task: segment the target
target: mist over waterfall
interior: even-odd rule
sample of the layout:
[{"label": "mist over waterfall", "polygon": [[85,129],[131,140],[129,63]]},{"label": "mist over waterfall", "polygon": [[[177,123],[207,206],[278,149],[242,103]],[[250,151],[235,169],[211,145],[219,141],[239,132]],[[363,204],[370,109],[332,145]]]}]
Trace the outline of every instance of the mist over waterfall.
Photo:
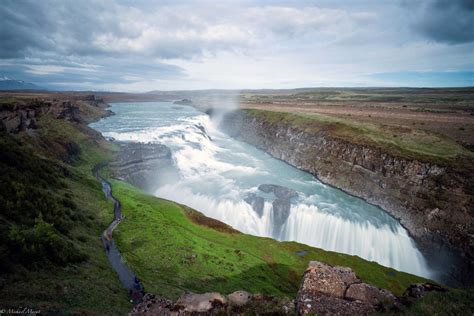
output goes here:
[{"label": "mist over waterfall", "polygon": [[[295,241],[328,250],[351,254],[400,270],[427,277],[433,276],[422,255],[407,232],[397,221],[382,210],[361,200],[322,183],[311,175],[290,166],[249,145],[231,138],[220,131],[207,115],[190,106],[174,104],[170,102],[154,102],[156,103],[113,104],[112,109],[117,115],[96,123],[94,127],[107,136],[122,141],[162,143],[171,149],[175,166],[179,173],[179,181],[169,181],[154,190],[156,196],[182,203],[202,212],[206,215],[224,222],[245,233],[282,240]],[[262,185],[296,193],[285,199],[280,198],[277,191],[271,192],[262,189]],[[160,177],[160,170],[156,170],[156,177]]]}]

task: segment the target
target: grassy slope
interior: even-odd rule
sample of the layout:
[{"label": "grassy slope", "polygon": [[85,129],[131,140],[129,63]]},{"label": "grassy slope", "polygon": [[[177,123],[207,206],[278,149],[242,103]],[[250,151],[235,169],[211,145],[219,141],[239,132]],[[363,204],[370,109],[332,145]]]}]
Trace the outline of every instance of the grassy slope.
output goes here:
[{"label": "grassy slope", "polygon": [[454,141],[446,137],[411,128],[397,127],[358,122],[348,119],[337,118],[321,114],[311,113],[291,113],[252,109],[245,110],[245,112],[251,115],[264,119],[270,123],[286,123],[292,126],[306,131],[312,133],[317,133],[321,131],[328,132],[331,136],[343,139],[357,144],[370,145],[380,148],[394,155],[409,158],[421,159],[434,162],[443,163],[452,162],[456,157],[463,156],[472,156],[472,153]]},{"label": "grassy slope", "polygon": [[[211,220],[196,212],[172,202],[153,197],[125,183],[118,181],[112,181],[114,195],[122,202],[123,212],[126,217],[114,234],[125,259],[143,282],[146,290],[170,298],[175,298],[184,291],[204,292],[209,291],[217,291],[227,293],[242,289],[252,292],[294,297],[298,289],[303,272],[310,260],[317,260],[334,265],[350,266],[365,281],[390,290],[399,295],[410,283],[424,281],[421,278],[378,265],[356,257],[322,250],[293,242],[278,242],[271,239],[252,236],[236,232],[226,225]],[[308,251],[304,257],[298,256],[297,251]]]},{"label": "grassy slope", "polygon": [[[105,201],[100,185],[91,174],[91,168],[97,163],[106,159],[111,155],[107,143],[95,141],[83,126],[56,119],[46,114],[40,119],[36,137],[32,137],[23,132],[17,136],[23,143],[20,149],[30,148],[38,156],[53,164],[63,165],[69,172],[68,176],[59,178],[64,188],[50,193],[58,195],[68,193],[77,206],[75,217],[72,227],[62,238],[72,242],[76,249],[87,256],[88,260],[84,262],[69,264],[63,267],[52,264],[44,263],[35,268],[25,268],[18,264],[12,268],[12,272],[1,275],[0,292],[0,304],[1,308],[23,306],[48,311],[59,311],[64,314],[79,313],[102,315],[115,315],[126,314],[131,308],[125,291],[121,286],[104,253],[99,236],[112,219],[112,205]],[[81,153],[74,163],[66,164],[58,159],[64,155],[63,143],[74,142],[80,146]],[[91,113],[97,110],[91,109]]]},{"label": "grassy slope", "polygon": [[474,310],[474,289],[458,290],[453,289],[446,293],[432,293],[417,301],[406,310],[403,314],[411,316],[430,316],[437,315],[435,316],[456,315],[472,315]]}]

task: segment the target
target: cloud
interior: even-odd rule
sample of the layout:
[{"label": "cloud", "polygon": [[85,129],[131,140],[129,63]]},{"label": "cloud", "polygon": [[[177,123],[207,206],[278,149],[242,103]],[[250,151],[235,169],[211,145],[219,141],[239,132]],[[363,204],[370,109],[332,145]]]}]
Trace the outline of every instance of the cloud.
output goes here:
[{"label": "cloud", "polygon": [[466,43],[474,41],[474,1],[470,0],[430,0],[423,2],[416,2],[415,6],[418,13],[414,16],[415,20],[413,24],[414,29],[431,40],[441,42],[452,44]]},{"label": "cloud", "polygon": [[40,1],[26,0],[22,1],[4,0],[0,9],[0,61],[2,69],[0,74],[55,87],[83,88],[88,87],[96,89],[113,87],[137,89],[159,89],[163,86],[170,88],[256,87],[293,83],[307,86],[316,84],[329,85],[364,84],[367,73],[394,73],[402,71],[429,71],[462,70],[474,68],[474,61],[468,50],[473,48],[473,1],[408,0],[378,1],[319,1],[317,6],[310,0],[292,1],[274,0],[218,2],[212,1],[91,0],[71,1],[49,0]]}]

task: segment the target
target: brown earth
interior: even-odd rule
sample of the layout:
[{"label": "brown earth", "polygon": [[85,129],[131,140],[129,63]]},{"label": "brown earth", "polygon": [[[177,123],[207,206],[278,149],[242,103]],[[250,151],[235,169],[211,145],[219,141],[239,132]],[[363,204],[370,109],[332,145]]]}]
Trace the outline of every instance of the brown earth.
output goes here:
[{"label": "brown earth", "polygon": [[271,103],[240,103],[241,108],[258,109],[289,112],[318,113],[357,121],[396,126],[403,126],[416,128],[445,135],[455,140],[467,148],[472,150],[474,146],[474,112],[450,110],[447,106],[446,112],[438,111],[429,112],[418,107],[404,108],[405,104],[381,104],[379,103],[375,106],[368,103],[360,103],[348,102],[343,104],[319,103],[307,104],[296,101],[292,102],[282,103],[277,104]]}]

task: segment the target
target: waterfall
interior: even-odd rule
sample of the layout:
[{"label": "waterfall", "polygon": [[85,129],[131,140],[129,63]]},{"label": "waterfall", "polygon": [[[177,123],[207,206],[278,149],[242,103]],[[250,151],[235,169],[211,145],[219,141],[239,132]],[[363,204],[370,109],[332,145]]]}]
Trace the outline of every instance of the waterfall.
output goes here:
[{"label": "waterfall", "polygon": [[[323,184],[312,176],[275,159],[251,146],[230,138],[218,130],[207,116],[188,106],[181,106],[178,111],[169,103],[162,102],[151,111],[149,105],[140,113],[140,106],[129,112],[126,119],[118,113],[120,124],[112,124],[101,128],[105,135],[122,141],[159,142],[171,148],[176,167],[180,174],[180,181],[166,184],[156,189],[155,195],[184,204],[249,234],[289,241],[295,241],[324,249],[359,256],[370,261],[376,261],[382,265],[426,277],[432,277],[424,258],[405,229],[393,218],[380,209],[348,194]],[[298,191],[298,197],[292,199],[288,215],[283,223],[276,223],[272,203],[276,197],[258,190],[258,186],[264,183],[278,184]],[[259,215],[245,199],[248,194],[254,194],[264,198],[263,210]],[[112,116],[109,120],[118,119]]]}]

